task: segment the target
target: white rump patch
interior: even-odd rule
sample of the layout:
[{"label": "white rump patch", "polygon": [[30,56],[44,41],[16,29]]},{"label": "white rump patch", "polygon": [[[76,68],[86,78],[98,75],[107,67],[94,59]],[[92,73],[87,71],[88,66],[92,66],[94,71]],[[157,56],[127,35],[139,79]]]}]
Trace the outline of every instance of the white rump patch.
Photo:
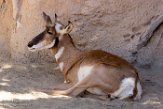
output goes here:
[{"label": "white rump patch", "polygon": [[87,91],[93,94],[100,95],[106,95],[103,90],[99,88],[94,87],[92,88],[88,88]]},{"label": "white rump patch", "polygon": [[120,99],[124,99],[128,97],[133,95],[133,91],[135,86],[135,78],[130,78],[132,77],[123,79],[119,89],[110,95],[113,97],[118,97]]},{"label": "white rump patch", "polygon": [[63,27],[63,25],[59,23],[56,23],[55,26],[56,32],[60,33],[59,32],[61,31],[61,27]]},{"label": "white rump patch", "polygon": [[57,52],[55,56],[55,57],[57,61],[63,54],[65,48],[63,47],[61,47]]},{"label": "white rump patch", "polygon": [[77,74],[78,77],[79,82],[80,81],[84,79],[84,78],[90,74],[93,68],[93,66],[83,66],[82,68],[81,66],[78,72],[78,76]]}]

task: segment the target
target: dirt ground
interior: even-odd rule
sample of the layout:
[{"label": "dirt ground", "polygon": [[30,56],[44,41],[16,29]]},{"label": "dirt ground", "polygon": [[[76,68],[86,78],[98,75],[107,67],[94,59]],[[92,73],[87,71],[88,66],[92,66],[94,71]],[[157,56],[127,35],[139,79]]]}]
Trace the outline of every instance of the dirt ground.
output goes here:
[{"label": "dirt ground", "polygon": [[[147,45],[138,50],[136,45],[139,43],[139,39],[147,28],[163,13],[163,0],[0,0],[0,109],[163,109],[163,41],[163,23],[157,29],[150,40]],[[65,24],[70,20],[74,23],[74,29],[71,34],[75,44],[82,49],[102,49],[117,55],[126,59],[132,63],[136,63],[140,65],[156,65],[151,68],[147,67],[137,67],[142,81],[144,94],[141,100],[132,102],[115,100],[110,101],[109,99],[103,100],[96,99],[91,95],[87,95],[84,97],[55,97],[47,95],[39,90],[53,88],[57,85],[63,82],[63,77],[58,70],[56,64],[49,63],[53,61],[51,54],[45,51],[35,52],[33,53],[27,50],[26,44],[35,36],[45,29],[45,23],[42,17],[42,12],[46,12],[54,20],[55,13],[57,13],[59,20]],[[21,63],[31,63],[29,64],[16,64],[12,62],[8,62],[8,60]],[[7,61],[2,63],[1,61]]]},{"label": "dirt ground", "polygon": [[0,66],[0,109],[163,109],[163,75],[162,70],[163,72],[163,68],[154,68],[150,69],[146,68],[137,68],[140,73],[140,77],[142,81],[144,94],[143,93],[143,98],[139,101],[126,101],[114,100],[110,101],[109,99],[105,100],[102,100],[96,99],[88,95],[84,97],[76,97],[78,98],[72,97],[55,97],[51,96],[37,90],[43,89],[52,88],[56,85],[63,82],[63,80],[62,76],[58,70],[57,66],[54,64],[24,64],[18,65],[20,64],[14,64],[10,62],[9,63],[5,62],[7,63],[1,63]]}]

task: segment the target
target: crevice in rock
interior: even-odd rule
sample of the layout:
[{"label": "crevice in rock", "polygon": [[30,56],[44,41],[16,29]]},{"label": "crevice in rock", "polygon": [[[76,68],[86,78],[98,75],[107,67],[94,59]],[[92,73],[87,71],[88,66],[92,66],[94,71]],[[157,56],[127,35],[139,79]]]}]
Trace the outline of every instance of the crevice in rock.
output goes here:
[{"label": "crevice in rock", "polygon": [[[135,45],[135,47],[131,52],[132,57],[134,57],[134,60],[132,62],[133,64],[137,64],[141,66],[149,66],[147,67],[151,66],[152,63],[154,58],[155,50],[159,45],[161,41],[161,39],[163,36],[163,24],[162,26],[163,20],[163,13],[158,16],[152,17],[151,21],[149,22],[151,22],[149,26],[142,34],[138,35],[138,40],[131,44],[134,45]],[[135,43],[136,42],[138,43]]]},{"label": "crevice in rock", "polygon": [[162,24],[163,20],[163,12],[156,20],[152,22],[146,31],[140,36],[139,41],[137,45],[137,50],[139,50],[143,47],[147,46],[147,45],[152,37],[154,33],[161,24]]},{"label": "crevice in rock", "polygon": [[6,4],[6,0],[3,0],[1,4],[0,5],[0,16],[2,16],[5,12],[6,8],[7,10],[6,6],[7,8]]},{"label": "crevice in rock", "polygon": [[21,11],[22,3],[24,1],[20,0],[12,0],[13,10],[13,18],[15,21],[14,33],[16,33],[17,28],[20,27],[21,23],[20,24],[21,20],[21,16],[20,11]]}]

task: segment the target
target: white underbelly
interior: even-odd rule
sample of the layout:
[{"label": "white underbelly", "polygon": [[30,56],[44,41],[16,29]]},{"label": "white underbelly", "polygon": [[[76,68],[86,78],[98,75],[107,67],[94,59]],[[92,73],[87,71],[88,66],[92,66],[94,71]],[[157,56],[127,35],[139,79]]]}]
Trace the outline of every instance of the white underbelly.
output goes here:
[{"label": "white underbelly", "polygon": [[95,88],[88,88],[87,91],[93,94],[100,95],[106,95],[106,93],[105,93],[99,88],[93,87]]}]

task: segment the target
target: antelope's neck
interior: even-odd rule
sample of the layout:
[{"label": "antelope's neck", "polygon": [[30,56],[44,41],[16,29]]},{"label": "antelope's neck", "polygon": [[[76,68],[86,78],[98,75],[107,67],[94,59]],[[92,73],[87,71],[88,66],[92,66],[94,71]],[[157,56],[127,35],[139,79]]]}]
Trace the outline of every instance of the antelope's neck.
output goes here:
[{"label": "antelope's neck", "polygon": [[59,66],[60,69],[63,73],[64,75],[72,65],[74,61],[74,57],[77,57],[80,53],[80,52],[73,44],[72,40],[68,39],[62,39],[59,43],[59,44],[56,51],[55,56],[56,61]]}]

